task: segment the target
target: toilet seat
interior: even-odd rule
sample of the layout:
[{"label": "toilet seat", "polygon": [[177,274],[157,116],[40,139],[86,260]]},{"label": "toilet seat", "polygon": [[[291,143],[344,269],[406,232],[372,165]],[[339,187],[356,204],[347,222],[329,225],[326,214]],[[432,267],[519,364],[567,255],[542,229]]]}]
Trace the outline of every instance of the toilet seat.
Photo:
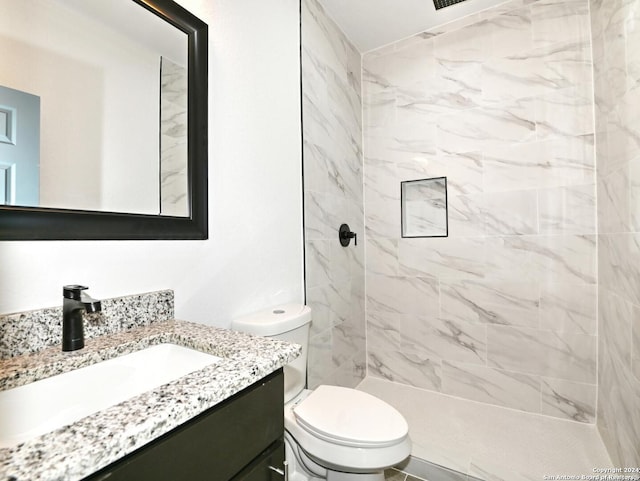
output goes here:
[{"label": "toilet seat", "polygon": [[[336,420],[345,419],[329,412],[336,412],[335,404],[344,403],[352,408],[353,417],[357,417],[358,409],[354,408],[352,392],[336,394],[333,385],[328,390],[322,389],[314,402],[312,397],[320,387],[313,391],[306,390],[285,406],[285,429],[292,437],[297,445],[314,461],[328,469],[344,472],[361,473],[369,473],[395,465],[406,458],[411,453],[411,443],[406,422],[394,408],[379,400],[386,407],[380,409],[378,416],[388,415],[392,420],[397,412],[403,422],[398,423],[399,428],[390,431],[394,440],[378,438],[371,436],[355,435],[355,431],[346,436],[320,422],[320,430],[315,424],[311,428],[308,415],[313,419],[314,414],[320,417],[327,417]],[[331,410],[328,405],[316,408],[325,395],[330,396],[336,395],[330,402]],[[373,418],[378,424],[380,417],[369,418],[369,424]],[[360,392],[347,388],[336,388],[356,392]],[[303,408],[309,398],[313,401]],[[297,419],[301,413],[305,421]],[[360,398],[355,394],[355,400]],[[344,407],[343,412],[348,412]]]},{"label": "toilet seat", "polygon": [[305,399],[294,407],[293,411],[299,425],[309,433],[329,442],[345,446],[358,447],[382,447],[395,445],[407,436],[408,426],[403,416],[391,406],[377,398],[364,392],[342,387],[322,385],[317,388]]}]

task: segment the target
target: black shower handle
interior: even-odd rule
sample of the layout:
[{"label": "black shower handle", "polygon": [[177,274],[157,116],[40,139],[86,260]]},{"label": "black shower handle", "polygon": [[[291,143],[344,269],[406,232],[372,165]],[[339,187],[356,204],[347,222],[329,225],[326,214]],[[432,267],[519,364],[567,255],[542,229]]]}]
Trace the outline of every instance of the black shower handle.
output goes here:
[{"label": "black shower handle", "polygon": [[354,245],[357,246],[357,234],[354,232],[352,232],[347,224],[342,224],[339,229],[339,236],[340,244],[344,247],[348,246],[352,238],[354,239]]}]

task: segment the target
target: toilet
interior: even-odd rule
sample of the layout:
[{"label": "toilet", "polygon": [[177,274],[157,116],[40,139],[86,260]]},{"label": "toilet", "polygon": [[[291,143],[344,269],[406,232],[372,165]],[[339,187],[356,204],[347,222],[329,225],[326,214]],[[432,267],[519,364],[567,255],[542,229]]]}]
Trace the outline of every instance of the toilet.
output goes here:
[{"label": "toilet", "polygon": [[290,481],[309,481],[318,480],[339,481],[384,481],[384,470],[401,462],[409,456],[411,448],[407,422],[396,409],[376,397],[354,389],[327,385],[322,385],[313,390],[304,389],[306,381],[308,340],[311,321],[311,309],[307,306],[296,304],[288,304],[252,314],[232,321],[232,329],[266,337],[271,337],[302,345],[302,354],[284,368],[285,391],[284,396],[284,416],[286,455]]}]

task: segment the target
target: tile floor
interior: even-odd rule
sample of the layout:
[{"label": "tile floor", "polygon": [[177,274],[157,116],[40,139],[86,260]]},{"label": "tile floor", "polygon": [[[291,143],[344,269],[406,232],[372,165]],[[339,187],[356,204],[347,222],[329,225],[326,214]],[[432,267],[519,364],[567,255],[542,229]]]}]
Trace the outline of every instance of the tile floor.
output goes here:
[{"label": "tile floor", "polygon": [[[592,475],[594,468],[611,467],[611,462],[595,426],[591,425],[508,409],[445,395],[371,377],[367,377],[359,384],[358,389],[373,394],[389,403],[401,412],[408,421],[413,444],[412,457],[445,467],[463,474],[489,481],[542,481],[547,476],[570,475]],[[389,481],[404,481],[404,473],[389,472]],[[435,481],[411,469],[411,463],[405,471]],[[466,479],[466,475],[454,478]],[[415,481],[412,476],[406,481]]]},{"label": "tile floor", "polygon": [[394,469],[385,470],[385,481],[424,481],[424,480]]}]

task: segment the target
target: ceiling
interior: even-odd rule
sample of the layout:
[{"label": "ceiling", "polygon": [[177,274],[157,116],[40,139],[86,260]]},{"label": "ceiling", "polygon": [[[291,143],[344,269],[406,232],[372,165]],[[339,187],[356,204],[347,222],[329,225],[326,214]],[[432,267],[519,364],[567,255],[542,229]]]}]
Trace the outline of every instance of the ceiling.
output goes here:
[{"label": "ceiling", "polygon": [[319,0],[325,9],[359,50],[363,53],[466,16],[505,2],[505,0],[467,0],[436,11],[432,0]]}]

